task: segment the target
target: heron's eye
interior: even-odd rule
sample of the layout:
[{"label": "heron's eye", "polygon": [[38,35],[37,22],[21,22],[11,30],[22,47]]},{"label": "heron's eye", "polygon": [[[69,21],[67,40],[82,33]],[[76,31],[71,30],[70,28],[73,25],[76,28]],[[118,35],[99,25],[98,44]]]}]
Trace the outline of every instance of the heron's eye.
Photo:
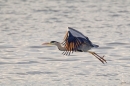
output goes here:
[{"label": "heron's eye", "polygon": [[55,43],[57,41],[52,41],[49,43]]}]

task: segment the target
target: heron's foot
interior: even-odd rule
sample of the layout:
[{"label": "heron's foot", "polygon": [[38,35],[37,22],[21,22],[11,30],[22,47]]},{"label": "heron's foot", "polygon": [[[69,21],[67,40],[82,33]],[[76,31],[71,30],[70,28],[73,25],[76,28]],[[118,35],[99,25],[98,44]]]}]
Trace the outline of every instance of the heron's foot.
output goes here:
[{"label": "heron's foot", "polygon": [[107,62],[104,58],[104,56],[102,56],[102,57],[98,55],[98,54],[94,52],[88,51],[90,53],[96,57],[98,59],[104,64],[104,63],[108,63]]}]

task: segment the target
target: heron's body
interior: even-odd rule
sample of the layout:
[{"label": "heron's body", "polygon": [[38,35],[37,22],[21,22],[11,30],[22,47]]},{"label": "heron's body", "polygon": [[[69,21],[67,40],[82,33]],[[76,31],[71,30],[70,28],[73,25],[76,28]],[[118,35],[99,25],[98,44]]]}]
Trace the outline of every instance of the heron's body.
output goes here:
[{"label": "heron's body", "polygon": [[[90,41],[88,37],[85,36],[80,32],[72,28],[68,27],[68,30],[64,38],[64,41],[61,43],[56,41],[52,41],[48,44],[52,44],[57,46],[60,51],[63,51],[63,54],[66,55],[70,55],[70,53],[75,51],[76,53],[76,51],[83,52],[88,52],[92,54],[93,55],[103,63],[107,61],[103,58],[105,56],[101,57],[94,52],[88,51],[92,48],[95,47],[96,48],[100,46],[94,44]],[[48,43],[43,43],[46,44]]]},{"label": "heron's body", "polygon": [[86,44],[82,44],[82,45],[78,47],[78,51],[79,50],[83,52],[86,52],[92,48],[93,47],[91,47]]},{"label": "heron's body", "polygon": [[[79,46],[76,51],[81,52],[86,52],[92,48],[93,47],[91,47],[86,44],[83,44]],[[53,44],[56,45],[59,50],[62,51],[66,51],[66,50],[64,46],[62,46],[60,42],[52,41],[56,43]]]}]

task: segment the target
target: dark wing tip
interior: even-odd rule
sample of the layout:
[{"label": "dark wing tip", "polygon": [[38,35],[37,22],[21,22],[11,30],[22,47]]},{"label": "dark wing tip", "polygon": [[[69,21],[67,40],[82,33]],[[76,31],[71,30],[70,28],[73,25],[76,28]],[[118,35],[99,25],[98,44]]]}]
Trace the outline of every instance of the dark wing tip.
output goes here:
[{"label": "dark wing tip", "polygon": [[72,27],[68,27],[68,29],[74,29]]}]

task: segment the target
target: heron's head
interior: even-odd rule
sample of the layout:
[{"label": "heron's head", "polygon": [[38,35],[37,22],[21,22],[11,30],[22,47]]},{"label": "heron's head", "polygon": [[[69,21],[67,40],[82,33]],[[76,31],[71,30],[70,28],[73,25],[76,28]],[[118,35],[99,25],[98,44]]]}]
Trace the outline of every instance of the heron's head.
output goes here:
[{"label": "heron's head", "polygon": [[58,45],[60,43],[56,41],[52,41],[49,43],[44,43],[41,45]]},{"label": "heron's head", "polygon": [[56,45],[60,42],[55,41],[51,41],[50,44],[55,45]]}]

